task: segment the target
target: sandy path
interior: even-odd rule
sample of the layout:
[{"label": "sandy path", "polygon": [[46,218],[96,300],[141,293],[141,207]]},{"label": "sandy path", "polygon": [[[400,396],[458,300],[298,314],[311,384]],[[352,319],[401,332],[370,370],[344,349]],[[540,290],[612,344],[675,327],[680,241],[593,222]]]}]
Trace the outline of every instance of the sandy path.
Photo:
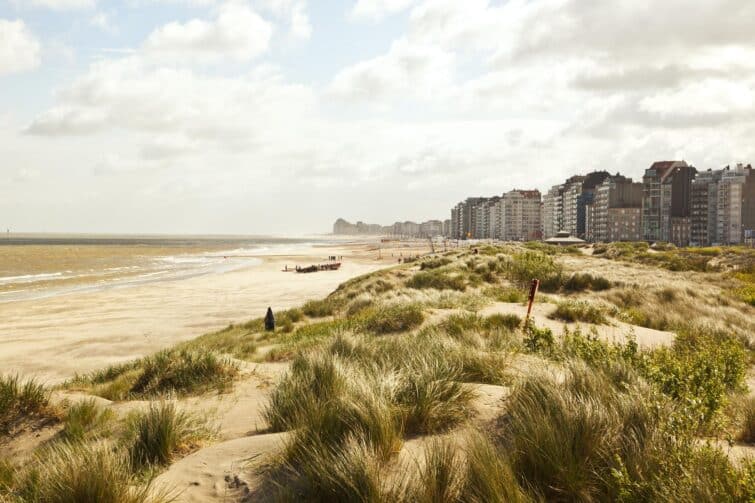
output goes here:
[{"label": "sandy path", "polygon": [[[562,334],[565,325],[572,331],[578,326],[582,329],[583,333],[588,334],[594,328],[599,336],[603,341],[625,343],[629,334],[633,332],[638,346],[645,348],[672,344],[675,336],[672,332],[663,331],[632,325],[616,320],[610,319],[610,325],[596,325],[584,322],[574,323],[567,323],[563,321],[550,319],[548,315],[557,307],[552,304],[542,303],[533,305],[532,317],[536,326],[550,328],[556,336]],[[479,314],[483,316],[488,316],[494,314],[516,314],[522,318],[526,317],[526,306],[510,303],[496,303],[481,310]]]},{"label": "sandy path", "polygon": [[[107,365],[127,361],[223,327],[229,324],[263,316],[268,305],[278,310],[296,306],[311,298],[323,297],[349,278],[375,270],[389,264],[377,261],[363,248],[357,253],[352,249],[319,247],[304,251],[297,257],[264,257],[263,263],[237,271],[90,293],[74,293],[52,298],[4,303],[0,304],[0,368],[2,372],[36,376],[44,382],[57,383],[78,373],[95,370]],[[330,254],[347,255],[344,265],[337,271],[308,274],[282,273],[284,265],[315,263]]]}]

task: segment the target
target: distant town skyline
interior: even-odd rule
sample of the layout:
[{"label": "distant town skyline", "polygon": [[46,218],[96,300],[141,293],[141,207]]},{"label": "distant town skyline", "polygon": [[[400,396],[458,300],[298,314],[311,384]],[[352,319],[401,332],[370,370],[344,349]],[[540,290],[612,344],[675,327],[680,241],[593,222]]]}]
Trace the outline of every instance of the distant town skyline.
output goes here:
[{"label": "distant town skyline", "polygon": [[596,4],[577,0],[336,0],[0,0],[0,227],[22,232],[60,232],[293,235],[326,232],[339,215],[370,222],[446,219],[448,207],[470,195],[486,196],[521,189],[547,190],[576,172],[605,171],[637,179],[658,159],[681,159],[703,171],[755,160],[755,4],[749,0],[670,0],[660,3],[612,0]]}]

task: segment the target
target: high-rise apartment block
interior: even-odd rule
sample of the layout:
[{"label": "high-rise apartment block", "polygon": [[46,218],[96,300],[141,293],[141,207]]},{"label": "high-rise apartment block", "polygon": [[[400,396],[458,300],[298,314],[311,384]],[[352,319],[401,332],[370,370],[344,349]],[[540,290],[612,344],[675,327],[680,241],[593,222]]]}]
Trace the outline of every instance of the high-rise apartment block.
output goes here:
[{"label": "high-rise apartment block", "polygon": [[592,242],[636,241],[641,239],[641,212],[643,189],[643,183],[634,183],[632,179],[617,174],[607,178],[595,187],[592,201],[587,205],[586,216],[585,239]]},{"label": "high-rise apartment block", "polygon": [[673,243],[679,246],[688,246],[691,236],[691,227],[690,223],[692,182],[697,170],[683,161],[661,161],[655,163],[645,171],[643,179],[642,229],[642,238],[647,241],[664,241]]}]

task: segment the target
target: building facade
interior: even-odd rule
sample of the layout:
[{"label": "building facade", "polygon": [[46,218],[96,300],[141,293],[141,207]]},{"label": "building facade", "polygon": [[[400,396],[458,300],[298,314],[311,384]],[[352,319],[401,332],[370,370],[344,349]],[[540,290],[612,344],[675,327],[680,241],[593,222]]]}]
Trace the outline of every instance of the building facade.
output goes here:
[{"label": "building facade", "polygon": [[542,237],[541,229],[542,225],[541,208],[541,193],[537,190],[513,190],[503,195],[501,205],[500,239],[511,241],[525,241],[538,239]]},{"label": "building facade", "polygon": [[642,238],[647,241],[662,241],[671,242],[679,246],[689,245],[691,228],[690,222],[692,181],[695,177],[696,169],[683,161],[661,161],[655,163],[645,171],[643,178],[642,230]]}]

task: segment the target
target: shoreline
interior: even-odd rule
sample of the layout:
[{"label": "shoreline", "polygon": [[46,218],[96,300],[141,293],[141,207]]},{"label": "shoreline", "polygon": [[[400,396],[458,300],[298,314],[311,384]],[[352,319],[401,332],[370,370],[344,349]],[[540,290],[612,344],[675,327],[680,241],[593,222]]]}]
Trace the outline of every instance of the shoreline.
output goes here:
[{"label": "shoreline", "polygon": [[[5,374],[18,374],[22,377],[34,377],[47,384],[56,384],[74,376],[139,358],[228,325],[263,316],[269,305],[275,312],[300,305],[308,300],[326,296],[348,279],[394,265],[391,249],[371,240],[347,243],[319,243],[281,254],[269,249],[254,257],[259,262],[234,270],[203,275],[87,292],[74,292],[52,297],[0,303],[0,315],[4,321],[3,336],[0,340],[0,366]],[[344,256],[344,262],[340,270],[305,274],[283,273],[284,266],[322,262],[327,255]],[[393,243],[395,254],[424,253],[422,243]],[[382,259],[378,260],[378,248],[382,249]]]}]

